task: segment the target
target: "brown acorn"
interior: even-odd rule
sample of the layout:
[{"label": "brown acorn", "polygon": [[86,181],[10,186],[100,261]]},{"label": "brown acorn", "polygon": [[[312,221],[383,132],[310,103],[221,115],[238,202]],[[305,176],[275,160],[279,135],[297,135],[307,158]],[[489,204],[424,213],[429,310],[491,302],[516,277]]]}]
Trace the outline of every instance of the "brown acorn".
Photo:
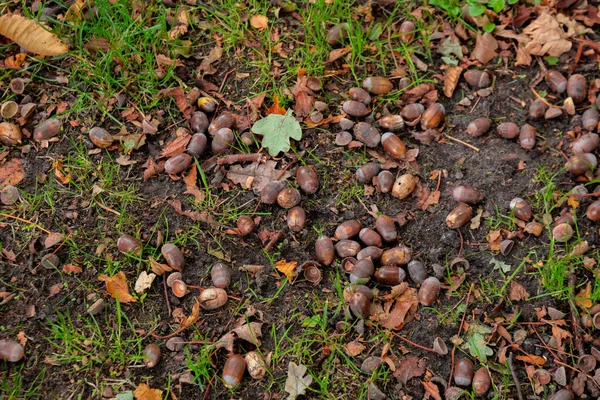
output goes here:
[{"label": "brown acorn", "polygon": [[246,236],[252,232],[256,226],[254,221],[252,217],[248,215],[241,215],[238,219],[236,224],[239,232],[242,237]]},{"label": "brown acorn", "polygon": [[277,202],[282,208],[286,209],[290,209],[296,206],[300,203],[301,199],[301,194],[297,189],[293,188],[287,188],[282,190],[281,190],[277,196]]},{"label": "brown acorn", "polygon": [[592,153],[581,153],[573,156],[568,160],[565,166],[566,170],[574,175],[582,175],[589,171],[593,171],[597,165],[597,160],[596,156]]},{"label": "brown acorn", "polygon": [[425,110],[424,106],[419,103],[412,103],[404,106],[400,113],[400,115],[404,121],[408,121],[411,122],[416,120],[421,117]]},{"label": "brown acorn", "polygon": [[409,196],[413,192],[416,187],[416,180],[414,176],[410,174],[404,174],[397,178],[392,188],[392,196],[393,196],[399,199],[403,199]]},{"label": "brown acorn", "polygon": [[235,142],[235,136],[233,132],[230,128],[222,128],[213,134],[213,139],[211,143],[211,148],[212,152],[216,155],[222,154],[229,150],[233,146]]},{"label": "brown acorn", "polygon": [[309,166],[302,166],[297,169],[296,174],[296,180],[301,189],[306,193],[311,194],[315,193],[319,187],[319,181],[318,176],[313,167]]},{"label": "brown acorn", "polygon": [[208,97],[202,97],[198,98],[197,103],[199,110],[205,113],[213,113],[215,110],[217,106],[217,102],[214,100]]},{"label": "brown acorn", "polygon": [[349,90],[349,98],[352,100],[357,101],[364,104],[365,105],[369,105],[371,102],[371,97],[367,91],[362,88],[356,87],[354,87]]},{"label": "brown acorn", "polygon": [[217,117],[213,119],[208,128],[208,131],[211,136],[213,136],[220,130],[224,128],[232,129],[236,123],[236,118],[234,114],[230,112],[226,111],[221,114]]},{"label": "brown acorn", "polygon": [[546,73],[545,78],[546,82],[551,91],[555,93],[560,94],[564,93],[567,89],[567,80],[559,71],[555,70],[550,70]]},{"label": "brown acorn", "polygon": [[570,224],[566,223],[562,223],[555,226],[552,231],[553,236],[555,241],[563,243],[569,241],[573,235],[574,231]]},{"label": "brown acorn", "polygon": [[231,278],[230,268],[226,264],[220,263],[216,263],[211,269],[211,279],[214,287],[218,288],[223,289],[227,288],[230,284]]},{"label": "brown acorn", "polygon": [[123,234],[125,235],[120,236],[117,242],[117,246],[118,250],[124,253],[130,253],[140,255],[142,250],[142,246],[140,241],[132,236],[127,234]]},{"label": "brown acorn", "polygon": [[406,44],[410,43],[413,39],[416,28],[415,24],[411,21],[409,20],[405,20],[401,25],[399,30],[400,34],[401,34],[400,39],[404,44]]},{"label": "brown acorn", "polygon": [[399,115],[388,115],[381,118],[377,121],[377,124],[382,130],[394,132],[398,131],[404,127],[404,122],[403,118]]},{"label": "brown acorn", "polygon": [[517,197],[512,199],[510,203],[510,207],[515,217],[523,221],[529,221],[533,214],[532,208],[530,204],[522,198]]},{"label": "brown acorn", "polygon": [[356,256],[359,251],[360,251],[361,247],[359,243],[355,241],[351,240],[340,240],[334,247],[339,257],[343,258]]},{"label": "brown acorn", "polygon": [[393,89],[393,85],[391,81],[387,78],[379,76],[375,76],[373,77],[369,77],[364,80],[362,85],[364,89],[373,94],[377,95],[386,94]]},{"label": "brown acorn", "polygon": [[486,133],[490,129],[492,124],[492,120],[486,117],[482,117],[474,120],[467,127],[467,133],[473,137],[477,137],[481,136]]},{"label": "brown acorn", "polygon": [[394,266],[383,266],[375,271],[374,276],[377,281],[383,284],[390,285],[396,285],[402,283],[406,278],[406,274],[404,270],[398,267]]},{"label": "brown acorn", "polygon": [[370,258],[366,258],[356,262],[350,273],[350,277],[349,278],[351,283],[358,282],[364,283],[367,281],[373,276],[374,272],[374,266],[373,262]]},{"label": "brown acorn", "polygon": [[587,97],[587,82],[585,76],[578,74],[574,74],[569,77],[567,84],[567,95],[572,98],[574,103],[578,104],[584,101]]},{"label": "brown acorn", "polygon": [[401,159],[403,155],[405,155],[407,151],[406,147],[404,143],[398,136],[391,132],[386,132],[381,138],[381,142],[385,151],[391,156],[395,159]]},{"label": "brown acorn", "polygon": [[7,146],[11,146],[15,144],[21,143],[22,138],[22,134],[21,130],[17,125],[7,122],[2,122],[0,125],[0,142]]},{"label": "brown acorn", "polygon": [[342,110],[348,115],[352,117],[360,118],[365,116],[369,114],[369,111],[365,104],[361,102],[353,100],[348,100],[343,103]]},{"label": "brown acorn", "polygon": [[374,297],[374,294],[372,290],[368,287],[364,285],[355,284],[351,284],[344,289],[344,299],[350,299],[353,294],[358,292],[362,293],[370,302]]},{"label": "brown acorn", "polygon": [[464,73],[464,77],[467,83],[473,88],[479,89],[482,88],[486,88],[491,85],[491,81],[489,73],[485,71],[477,70],[469,70]]},{"label": "brown acorn", "polygon": [[144,363],[147,368],[152,368],[156,366],[160,360],[161,356],[161,351],[159,346],[153,343],[147,345],[144,349],[143,353],[144,357]]},{"label": "brown acorn", "polygon": [[471,218],[472,214],[472,209],[468,204],[461,203],[451,211],[448,215],[446,219],[446,225],[451,229],[457,229],[463,226],[469,222]]},{"label": "brown acorn", "polygon": [[337,45],[342,43],[348,36],[349,24],[347,23],[342,23],[333,26],[328,32],[326,38],[328,44],[333,45]]},{"label": "brown acorn", "polygon": [[432,306],[439,296],[441,289],[441,284],[439,280],[435,277],[429,277],[423,281],[420,288],[418,292],[418,298],[420,303],[425,306]]},{"label": "brown acorn", "polygon": [[563,115],[563,112],[560,108],[556,107],[551,107],[546,110],[544,117],[547,120],[551,119],[556,118]]},{"label": "brown acorn", "polygon": [[442,104],[438,103],[434,103],[429,106],[421,116],[421,126],[423,130],[434,129],[438,127],[444,120],[445,116],[445,108]]},{"label": "brown acorn", "polygon": [[593,153],[600,145],[600,138],[597,134],[593,133],[589,133],[582,136],[573,143],[572,149],[574,154],[589,153]]},{"label": "brown acorn", "polygon": [[574,396],[572,392],[568,389],[563,388],[552,395],[549,399],[550,400],[574,400]]},{"label": "brown acorn", "polygon": [[539,98],[534,101],[531,104],[529,108],[529,113],[530,117],[534,119],[538,119],[544,117],[545,114],[548,108],[548,106]]},{"label": "brown acorn", "polygon": [[361,292],[355,292],[352,296],[350,300],[349,305],[350,309],[354,315],[358,318],[363,319],[368,319],[370,315],[371,304],[367,297]]},{"label": "brown acorn", "polygon": [[417,284],[422,284],[428,277],[426,269],[423,263],[417,260],[411,260],[407,266],[408,274],[413,282]]},{"label": "brown acorn", "polygon": [[536,139],[536,130],[532,125],[526,124],[521,127],[519,135],[519,142],[522,148],[527,150],[531,150],[535,147]]},{"label": "brown acorn", "polygon": [[381,265],[392,265],[394,266],[405,265],[411,261],[411,249],[401,243],[397,246],[384,251],[381,257]]},{"label": "brown acorn", "polygon": [[363,259],[369,258],[374,262],[380,259],[383,253],[383,249],[374,246],[370,246],[361,250],[357,253],[356,258],[359,261]]},{"label": "brown acorn", "polygon": [[164,166],[164,170],[167,174],[172,175],[176,175],[181,173],[187,170],[190,166],[192,162],[191,157],[187,154],[179,154],[172,157],[167,160]]},{"label": "brown acorn", "polygon": [[370,228],[363,228],[359,233],[359,239],[367,246],[372,246],[381,247],[383,242],[381,236],[377,232]]},{"label": "brown acorn", "polygon": [[381,236],[382,239],[387,242],[394,241],[398,238],[397,229],[396,231],[394,220],[390,217],[385,215],[381,215],[377,217],[375,223],[375,227],[377,231]]},{"label": "brown acorn", "polygon": [[238,354],[230,354],[225,364],[223,369],[222,378],[226,387],[231,388],[235,388],[239,386],[243,379],[246,370],[247,364],[245,358]]},{"label": "brown acorn", "polygon": [[109,147],[113,142],[113,136],[104,129],[100,127],[93,127],[89,132],[90,141],[98,147],[103,148]]},{"label": "brown acorn", "polygon": [[195,133],[191,138],[186,149],[187,153],[194,157],[199,157],[203,155],[206,150],[207,146],[207,137],[202,133]]},{"label": "brown acorn", "polygon": [[392,189],[395,179],[394,175],[389,171],[385,170],[380,172],[377,176],[377,186],[380,192],[385,193],[389,193]]},{"label": "brown acorn", "polygon": [[368,183],[379,173],[381,169],[378,163],[374,162],[370,162],[357,169],[355,175],[357,180],[361,183]]},{"label": "brown acorn", "polygon": [[498,134],[502,137],[506,139],[512,139],[516,138],[519,134],[520,132],[519,128],[515,123],[511,122],[505,122],[498,125],[497,130]]},{"label": "brown acorn", "polygon": [[209,288],[204,290],[203,290],[198,299],[200,304],[203,309],[208,310],[214,310],[221,307],[226,304],[227,300],[227,294],[225,290],[220,288]]},{"label": "brown acorn", "polygon": [[304,209],[300,206],[296,206],[288,211],[287,220],[287,224],[290,230],[296,232],[300,232],[304,228],[306,220],[306,213]]},{"label": "brown acorn", "polygon": [[277,197],[280,192],[285,188],[286,184],[282,181],[272,181],[265,185],[261,191],[261,202],[265,204],[273,204],[277,202]]},{"label": "brown acorn", "polygon": [[564,100],[563,104],[563,108],[566,113],[571,116],[574,116],[576,113],[576,108],[574,100],[570,97],[569,97]]},{"label": "brown acorn", "polygon": [[591,131],[595,130],[598,126],[599,118],[599,113],[597,109],[595,108],[589,108],[583,113],[582,118],[582,125],[585,130]]},{"label": "brown acorn", "polygon": [[22,359],[24,355],[24,348],[17,342],[13,341],[9,339],[0,339],[0,360],[10,362],[16,362]]},{"label": "brown acorn", "polygon": [[322,264],[327,266],[332,264],[335,257],[334,246],[332,241],[329,237],[325,236],[320,236],[315,243],[315,252],[317,260]]},{"label": "brown acorn", "polygon": [[473,379],[473,387],[477,395],[482,396],[486,394],[489,390],[491,386],[491,381],[489,373],[487,369],[481,366],[475,373]]},{"label": "brown acorn", "polygon": [[185,264],[185,258],[183,254],[179,248],[172,243],[166,243],[161,247],[160,251],[165,260],[170,267],[179,271],[180,272]]},{"label": "brown acorn", "polygon": [[19,78],[15,78],[11,80],[10,84],[10,88],[13,93],[18,95],[23,93],[24,92],[25,82],[23,79]]},{"label": "brown acorn", "polygon": [[47,140],[55,136],[59,133],[62,123],[59,119],[50,119],[43,122],[35,128],[33,135],[34,140],[39,141]]},{"label": "brown acorn", "polygon": [[593,221],[600,221],[600,200],[597,200],[592,203],[588,206],[586,214],[587,218]]},{"label": "brown acorn", "polygon": [[474,374],[474,366],[471,360],[466,358],[462,358],[456,361],[454,376],[454,381],[457,386],[464,387],[471,385]]},{"label": "brown acorn", "polygon": [[19,200],[20,196],[20,192],[16,187],[11,185],[8,185],[0,189],[0,203],[8,206],[15,204]]},{"label": "brown acorn", "polygon": [[411,85],[412,84],[412,80],[408,77],[404,77],[399,80],[398,85],[399,90],[401,90],[405,89]]},{"label": "brown acorn", "polygon": [[339,240],[350,239],[359,234],[362,228],[362,223],[357,220],[348,220],[339,225],[336,229],[335,233],[335,237]]},{"label": "brown acorn", "polygon": [[346,146],[351,143],[353,139],[352,135],[350,132],[346,131],[341,131],[336,134],[335,142],[337,146]]},{"label": "brown acorn", "polygon": [[452,191],[452,196],[455,201],[468,204],[476,204],[483,200],[484,196],[478,189],[472,186],[466,185],[456,186]]},{"label": "brown acorn", "polygon": [[208,130],[209,122],[208,118],[205,113],[201,111],[196,111],[198,112],[193,113],[189,121],[189,125],[192,132],[197,133],[205,134]]},{"label": "brown acorn", "polygon": [[354,135],[357,140],[363,143],[368,147],[372,148],[376,147],[380,144],[381,140],[381,135],[379,131],[374,127],[370,124],[366,122],[358,122],[354,127]]}]

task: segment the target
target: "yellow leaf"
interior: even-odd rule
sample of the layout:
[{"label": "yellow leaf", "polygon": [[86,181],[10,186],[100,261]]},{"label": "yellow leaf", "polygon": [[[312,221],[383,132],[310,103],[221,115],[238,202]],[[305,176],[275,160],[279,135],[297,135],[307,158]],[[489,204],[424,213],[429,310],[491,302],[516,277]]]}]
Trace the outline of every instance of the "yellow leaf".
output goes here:
[{"label": "yellow leaf", "polygon": [[19,15],[13,14],[7,14],[0,17],[0,34],[14,41],[19,45],[32,53],[44,56],[55,56],[64,54],[68,52],[68,47],[56,36],[34,21]]},{"label": "yellow leaf", "polygon": [[589,308],[593,306],[591,299],[590,300],[591,294],[591,284],[589,281],[588,283],[584,289],[583,289],[576,295],[575,300],[576,305],[582,308]]},{"label": "yellow leaf", "polygon": [[567,200],[568,205],[575,209],[579,206],[580,203],[579,202],[573,195],[569,195],[568,198],[568,202]]},{"label": "yellow leaf", "polygon": [[151,387],[141,382],[134,392],[135,400],[162,400],[162,390],[149,388]]},{"label": "yellow leaf", "polygon": [[285,260],[279,260],[275,265],[276,269],[287,276],[288,280],[291,282],[294,276],[294,272],[298,263],[295,261],[288,262]]},{"label": "yellow leaf", "polygon": [[125,303],[136,302],[136,299],[130,295],[125,275],[122,271],[111,277],[104,274],[99,276],[98,280],[105,282],[107,292],[114,298],[118,298],[121,303]]}]

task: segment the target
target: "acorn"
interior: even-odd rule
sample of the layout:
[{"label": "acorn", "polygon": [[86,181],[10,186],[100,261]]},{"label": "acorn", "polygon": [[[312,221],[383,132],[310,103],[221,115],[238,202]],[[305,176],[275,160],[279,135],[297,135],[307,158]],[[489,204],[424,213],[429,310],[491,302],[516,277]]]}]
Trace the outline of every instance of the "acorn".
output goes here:
[{"label": "acorn", "polygon": [[230,268],[226,264],[220,263],[216,263],[211,269],[211,278],[213,286],[217,288],[223,289],[227,288],[230,284],[231,278]]},{"label": "acorn", "polygon": [[403,199],[409,196],[414,190],[416,186],[416,180],[414,176],[410,174],[404,174],[397,178],[393,186],[392,191],[392,196],[393,196],[399,199]]},{"label": "acorn", "polygon": [[593,221],[600,221],[600,200],[597,200],[592,203],[588,206],[586,214],[587,218]]},{"label": "acorn", "polygon": [[592,172],[596,168],[597,164],[597,160],[595,155],[591,153],[581,153],[573,156],[568,160],[565,166],[566,170],[574,175],[582,175],[589,171]]},{"label": "acorn", "polygon": [[214,112],[217,106],[217,105],[216,101],[208,97],[199,97],[197,101],[198,109],[202,112],[206,113],[210,113]]},{"label": "acorn", "polygon": [[252,133],[248,131],[241,133],[240,139],[242,143],[249,147],[252,147],[255,143],[254,137]]},{"label": "acorn", "polygon": [[425,110],[423,104],[417,103],[413,103],[405,106],[401,109],[400,115],[404,121],[408,121],[411,122],[416,120],[421,117]]},{"label": "acorn", "polygon": [[491,379],[489,373],[485,367],[480,367],[475,373],[473,379],[473,387],[476,394],[480,396],[485,395],[489,391],[491,384]]},{"label": "acorn", "polygon": [[400,34],[401,34],[400,39],[404,44],[406,44],[410,43],[413,39],[416,28],[415,24],[411,21],[409,20],[405,20],[401,25],[399,30]]},{"label": "acorn", "polygon": [[161,248],[161,253],[169,266],[174,269],[178,270],[182,270],[185,264],[185,259],[180,249],[175,245],[171,243],[165,243]]},{"label": "acorn", "polygon": [[552,395],[549,399],[550,400],[574,400],[574,396],[572,392],[568,389],[563,388]]},{"label": "acorn", "polygon": [[4,102],[0,108],[0,115],[5,119],[9,119],[14,117],[17,113],[19,109],[19,107],[16,102],[10,100],[5,102]]},{"label": "acorn", "polygon": [[516,138],[519,134],[520,132],[519,128],[515,123],[511,122],[505,122],[498,125],[497,130],[498,134],[502,137],[506,139],[512,139]]},{"label": "acorn", "polygon": [[167,174],[172,175],[176,175],[181,173],[187,170],[190,166],[192,162],[191,157],[187,154],[179,154],[170,158],[165,162],[164,169]]},{"label": "acorn", "polygon": [[420,303],[425,306],[432,306],[439,296],[441,288],[441,284],[439,280],[435,277],[429,277],[423,281],[420,288],[418,292],[418,298]]},{"label": "acorn", "polygon": [[301,189],[306,193],[311,194],[315,193],[319,187],[319,181],[318,176],[313,167],[309,166],[302,166],[297,169],[296,174],[296,180]]},{"label": "acorn", "polygon": [[11,146],[15,144],[21,143],[22,138],[22,134],[21,130],[17,125],[10,123],[6,122],[2,122],[0,125],[0,142],[7,146]]},{"label": "acorn", "polygon": [[252,217],[248,215],[242,215],[238,218],[237,223],[237,228],[240,233],[242,237],[246,236],[252,232],[256,226],[254,221]]},{"label": "acorn", "polygon": [[417,260],[411,260],[407,266],[408,274],[412,281],[417,284],[422,284],[428,277],[426,269],[423,263]]},{"label": "acorn", "polygon": [[290,209],[296,206],[300,203],[301,199],[301,194],[297,189],[293,188],[287,188],[280,191],[277,196],[277,202],[282,208],[286,209]]},{"label": "acorn", "polygon": [[140,241],[132,236],[127,234],[123,234],[125,235],[120,236],[117,242],[117,246],[118,250],[124,253],[129,253],[137,255],[140,255],[142,250],[142,246]]},{"label": "acorn", "polygon": [[370,124],[366,122],[358,122],[354,127],[354,135],[357,140],[363,143],[368,147],[372,148],[376,147],[380,144],[381,140],[381,135],[379,131],[374,127]]},{"label": "acorn", "polygon": [[472,209],[468,204],[461,203],[451,211],[448,215],[446,219],[446,225],[451,229],[457,229],[465,225],[470,221],[472,214]]},{"label": "acorn", "polygon": [[387,242],[394,241],[398,238],[397,231],[395,227],[394,220],[390,217],[385,215],[381,215],[377,217],[375,223],[375,227],[377,231],[381,236],[382,239]]},{"label": "acorn", "polygon": [[194,157],[199,157],[203,155],[206,150],[207,146],[207,137],[202,133],[195,133],[191,138],[188,144],[186,149],[187,153]]},{"label": "acorn", "polygon": [[568,241],[573,236],[574,232],[574,231],[570,224],[566,223],[562,223],[557,225],[557,226],[553,228],[552,233],[555,241],[563,243]]},{"label": "acorn", "polygon": [[408,77],[402,77],[398,82],[398,88],[399,90],[403,90],[410,86],[412,84],[412,80]]},{"label": "acorn", "polygon": [[315,243],[315,252],[317,260],[322,264],[327,266],[331,264],[335,257],[334,246],[332,241],[329,237],[325,236],[320,236]]},{"label": "acorn", "polygon": [[375,271],[374,276],[377,281],[383,284],[388,285],[397,285],[404,281],[406,277],[406,274],[404,270],[398,267],[394,266],[383,266]]},{"label": "acorn", "polygon": [[333,26],[328,32],[326,38],[328,44],[332,45],[336,45],[340,44],[348,37],[349,25],[348,23],[342,23]]},{"label": "acorn", "polygon": [[211,136],[213,136],[220,130],[224,128],[232,129],[236,123],[236,118],[234,114],[226,111],[221,114],[217,117],[213,119],[208,128],[208,131]]},{"label": "acorn", "polygon": [[348,220],[339,225],[336,229],[335,233],[335,237],[339,240],[350,239],[359,234],[362,228],[362,223],[357,220]]},{"label": "acorn", "polygon": [[222,378],[226,387],[231,388],[235,388],[239,386],[243,379],[246,370],[247,364],[245,358],[238,354],[230,354],[224,366]]},{"label": "acorn", "polygon": [[589,108],[583,113],[582,118],[582,124],[584,129],[589,131],[593,131],[594,130],[598,127],[599,117],[599,113],[597,109],[595,108]]},{"label": "acorn", "polygon": [[380,259],[383,253],[383,249],[373,246],[369,246],[359,251],[356,256],[356,260],[359,261],[368,258],[375,262],[376,261]]},{"label": "acorn", "polygon": [[354,293],[360,292],[361,293],[370,301],[374,298],[374,294],[372,290],[368,287],[364,285],[355,284],[351,284],[344,289],[344,299],[350,299]]},{"label": "acorn", "polygon": [[353,138],[351,133],[347,131],[341,131],[336,134],[335,142],[337,146],[346,146],[352,142]]},{"label": "acorn", "polygon": [[212,135],[214,135],[211,145],[212,152],[216,155],[222,154],[229,150],[233,146],[235,142],[235,136],[233,132],[230,128],[222,128]]},{"label": "acorn", "polygon": [[227,294],[225,290],[221,288],[209,288],[202,291],[198,299],[202,308],[206,310],[214,310],[221,307],[226,304],[227,300]]},{"label": "acorn", "polygon": [[531,150],[535,147],[536,139],[536,130],[532,125],[526,124],[521,127],[519,135],[519,142],[522,148],[527,150]]},{"label": "acorn", "polygon": [[371,97],[367,91],[362,88],[358,87],[354,87],[349,90],[349,98],[352,100],[357,101],[364,104],[365,105],[369,105],[371,102]]},{"label": "acorn", "polygon": [[593,153],[600,145],[600,138],[597,134],[593,133],[589,133],[582,136],[573,143],[572,149],[574,154],[589,153]]},{"label": "acorn", "polygon": [[266,363],[262,356],[258,352],[254,351],[249,351],[244,357],[246,361],[247,365],[247,369],[252,378],[257,379],[262,379],[266,374]]},{"label": "acorn", "polygon": [[368,319],[370,315],[371,304],[367,297],[361,292],[355,292],[352,296],[349,302],[349,307],[352,312],[357,318],[364,319]]},{"label": "acorn", "polygon": [[197,133],[205,134],[208,130],[209,122],[208,118],[205,113],[201,111],[196,111],[198,112],[193,113],[189,121],[189,125],[192,132]]},{"label": "acorn", "polygon": [[23,93],[24,92],[25,82],[23,79],[19,78],[15,78],[11,80],[10,84],[10,88],[13,93],[18,95]]},{"label": "acorn", "polygon": [[471,385],[474,374],[474,367],[473,362],[466,358],[462,358],[456,361],[454,376],[454,381],[457,386],[464,387]]},{"label": "acorn", "polygon": [[363,228],[359,233],[359,239],[367,246],[372,246],[381,247],[383,242],[381,236],[374,230],[370,228]]},{"label": "acorn", "polygon": [[394,247],[384,251],[381,257],[381,264],[384,265],[394,265],[392,266],[405,265],[411,261],[411,249],[403,244],[400,244],[396,247]]},{"label": "acorn", "polygon": [[587,97],[587,82],[585,76],[578,74],[574,74],[569,77],[567,84],[567,95],[572,98],[574,103],[578,104],[584,101]]},{"label": "acorn", "polygon": [[380,172],[377,176],[377,186],[380,192],[383,193],[389,193],[392,189],[395,179],[394,175],[389,171],[385,170]]},{"label": "acorn", "polygon": [[16,187],[11,185],[8,185],[1,189],[0,190],[0,203],[9,206],[15,204],[19,200],[20,196],[20,192]]},{"label": "acorn", "polygon": [[492,121],[490,118],[483,117],[473,120],[467,127],[467,133],[473,137],[477,137],[481,136],[491,129]]},{"label": "acorn", "polygon": [[382,130],[394,132],[398,131],[404,127],[404,122],[403,118],[399,115],[388,115],[381,118],[377,121],[377,124]]},{"label": "acorn", "polygon": [[532,102],[529,108],[529,114],[532,119],[538,119],[544,117],[545,114],[548,108],[548,106],[542,100],[538,98]]},{"label": "acorn", "polygon": [[159,346],[153,343],[147,345],[144,349],[143,353],[144,359],[144,363],[147,368],[152,368],[156,366],[160,360],[161,356],[161,351]]},{"label": "acorn", "polygon": [[476,188],[472,186],[466,185],[462,185],[455,187],[452,191],[452,196],[455,201],[468,204],[476,204],[483,200],[484,198],[483,194]]},{"label": "acorn", "polygon": [[59,119],[50,119],[43,122],[35,128],[33,135],[34,140],[39,141],[47,140],[55,136],[59,133],[62,123]]},{"label": "acorn", "polygon": [[393,85],[391,81],[387,78],[379,76],[375,76],[373,77],[369,77],[364,79],[362,87],[369,92],[376,95],[386,94],[393,89]]},{"label": "acorn", "polygon": [[405,155],[407,151],[406,147],[403,141],[397,136],[391,132],[386,132],[381,138],[381,142],[385,151],[391,156],[395,159],[401,159],[403,155]]},{"label": "acorn", "polygon": [[546,111],[544,117],[547,120],[559,117],[563,115],[563,111],[560,108],[556,107],[549,107]]},{"label": "acorn", "polygon": [[113,136],[104,129],[100,127],[93,127],[89,132],[89,137],[93,144],[101,148],[106,148],[113,144]]},{"label": "acorn", "polygon": [[421,116],[421,126],[423,130],[434,129],[438,127],[444,120],[445,116],[445,108],[442,104],[438,103],[434,103],[429,106]]},{"label": "acorn", "polygon": [[46,269],[52,269],[59,268],[60,266],[60,261],[59,257],[55,254],[50,253],[42,257],[40,264],[40,265]]},{"label": "acorn", "polygon": [[285,188],[286,184],[282,181],[271,181],[266,185],[265,185],[261,191],[261,202],[265,204],[273,204],[277,202],[277,197],[280,192]]},{"label": "acorn", "polygon": [[546,73],[545,78],[546,82],[551,91],[555,93],[560,94],[564,93],[567,89],[567,80],[559,71],[555,70],[550,70]]},{"label": "acorn", "polygon": [[16,362],[22,359],[24,355],[24,348],[17,342],[13,341],[9,339],[0,339],[0,360],[11,362]]},{"label": "acorn", "polygon": [[510,207],[515,217],[523,221],[529,221],[532,216],[532,208],[530,204],[522,198],[517,197],[512,199],[510,203]]},{"label": "acorn", "polygon": [[288,211],[287,220],[287,224],[290,230],[296,232],[300,232],[304,228],[306,220],[306,213],[304,209],[300,206],[296,206]]},{"label": "acorn", "polygon": [[569,97],[564,100],[563,104],[563,108],[566,113],[571,116],[574,116],[576,113],[576,107],[574,101],[571,97]]},{"label": "acorn", "polygon": [[350,282],[354,283],[355,282],[365,283],[373,276],[374,270],[374,266],[373,262],[370,258],[366,258],[356,262],[350,273]]},{"label": "acorn", "polygon": [[381,169],[378,163],[374,162],[370,162],[357,169],[355,175],[357,180],[361,183],[367,184],[379,173]]},{"label": "acorn", "polygon": [[491,85],[491,81],[489,73],[485,71],[477,70],[469,70],[464,73],[464,77],[467,83],[473,88],[479,89],[482,88],[486,88]]},{"label": "acorn", "polygon": [[369,114],[369,111],[365,104],[361,102],[353,100],[348,100],[343,103],[342,110],[348,115],[352,117],[356,117],[358,118],[363,117]]},{"label": "acorn", "polygon": [[343,258],[356,256],[361,249],[361,247],[359,243],[355,241],[351,240],[340,240],[334,247],[339,257]]}]

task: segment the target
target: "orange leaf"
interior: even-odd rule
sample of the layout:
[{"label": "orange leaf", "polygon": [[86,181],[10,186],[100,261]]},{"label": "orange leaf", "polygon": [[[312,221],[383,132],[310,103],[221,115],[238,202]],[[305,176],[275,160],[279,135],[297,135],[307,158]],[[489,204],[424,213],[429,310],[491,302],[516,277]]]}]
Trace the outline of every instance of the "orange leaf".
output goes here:
[{"label": "orange leaf", "polygon": [[66,264],[62,269],[62,272],[65,273],[70,273],[77,274],[82,272],[82,269],[79,267],[73,264],[69,263],[70,264]]},{"label": "orange leaf", "polygon": [[294,276],[294,272],[298,263],[295,261],[288,262],[285,260],[279,260],[275,265],[276,269],[286,275],[291,284],[291,282]]},{"label": "orange leaf", "polygon": [[516,356],[515,358],[526,363],[538,365],[540,366],[545,364],[546,360],[542,357],[530,354],[528,354],[524,356]]},{"label": "orange leaf", "polygon": [[435,400],[442,400],[437,385],[432,382],[428,381],[423,381],[422,384],[427,393]]},{"label": "orange leaf", "polygon": [[107,292],[114,298],[118,299],[122,303],[128,303],[137,301],[134,297],[130,295],[125,275],[121,270],[115,275],[111,277],[103,274],[98,277],[98,280],[105,282]]},{"label": "orange leaf", "polygon": [[167,339],[172,337],[178,334],[197,321],[199,317],[200,313],[200,305],[199,298],[195,298],[195,303],[192,309],[190,316],[183,318],[181,320],[179,328],[174,332],[168,335],[164,336],[160,336],[153,333],[151,335],[156,338],[161,339]]},{"label": "orange leaf", "polygon": [[459,66],[450,66],[446,71],[444,78],[444,93],[446,97],[451,98],[457,85],[463,70],[463,68]]},{"label": "orange leaf", "polygon": [[267,114],[275,114],[286,115],[286,110],[283,108],[279,106],[279,98],[277,94],[274,94],[273,99],[274,102],[272,106],[267,109]]},{"label": "orange leaf", "polygon": [[579,206],[580,203],[579,202],[573,195],[569,195],[568,198],[568,202],[567,200],[568,205],[575,209]]},{"label": "orange leaf", "polygon": [[135,400],[162,400],[162,391],[158,389],[152,389],[147,385],[141,382],[134,392]]},{"label": "orange leaf", "polygon": [[426,210],[429,206],[433,205],[438,204],[440,197],[440,191],[438,190],[434,190],[436,191],[431,192],[424,203],[422,207],[421,206],[422,210]]},{"label": "orange leaf", "polygon": [[21,159],[12,159],[5,164],[0,166],[0,190],[6,186],[11,185],[16,186],[25,176],[25,172],[23,168],[23,164]]},{"label": "orange leaf", "polygon": [[591,284],[589,281],[588,283],[584,289],[583,289],[576,295],[575,300],[576,305],[577,305],[582,308],[589,308],[593,306],[591,299],[590,300],[591,294]]},{"label": "orange leaf", "polygon": [[205,198],[205,193],[200,191],[196,183],[197,179],[197,173],[196,164],[192,164],[192,166],[189,174],[182,179],[186,185],[186,194],[192,194],[195,198],[195,204],[201,203]]},{"label": "orange leaf", "polygon": [[250,18],[250,23],[252,27],[261,31],[265,30],[268,26],[268,19],[266,16],[262,15],[255,15]]},{"label": "orange leaf", "polygon": [[53,167],[54,169],[55,175],[59,180],[62,184],[67,184],[71,182],[72,176],[70,172],[67,172],[66,176],[63,170],[63,165],[62,161],[58,160],[57,159],[54,163]]},{"label": "orange leaf", "polygon": [[9,69],[17,69],[17,70],[22,68],[21,64],[25,61],[26,57],[26,53],[19,53],[18,55],[12,56],[7,57],[4,61],[5,67]]}]

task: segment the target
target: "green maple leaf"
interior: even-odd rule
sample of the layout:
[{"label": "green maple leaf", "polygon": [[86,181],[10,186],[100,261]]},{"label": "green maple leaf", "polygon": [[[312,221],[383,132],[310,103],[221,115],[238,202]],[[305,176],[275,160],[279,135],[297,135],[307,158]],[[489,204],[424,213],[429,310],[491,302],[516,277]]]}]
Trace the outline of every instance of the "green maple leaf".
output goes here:
[{"label": "green maple leaf", "polygon": [[302,131],[300,125],[292,115],[292,110],[288,110],[285,115],[275,114],[271,114],[255,123],[252,128],[253,133],[263,136],[262,142],[262,146],[268,149],[270,155],[275,156],[281,152],[286,152],[290,150],[290,138],[297,140],[302,139]]}]

